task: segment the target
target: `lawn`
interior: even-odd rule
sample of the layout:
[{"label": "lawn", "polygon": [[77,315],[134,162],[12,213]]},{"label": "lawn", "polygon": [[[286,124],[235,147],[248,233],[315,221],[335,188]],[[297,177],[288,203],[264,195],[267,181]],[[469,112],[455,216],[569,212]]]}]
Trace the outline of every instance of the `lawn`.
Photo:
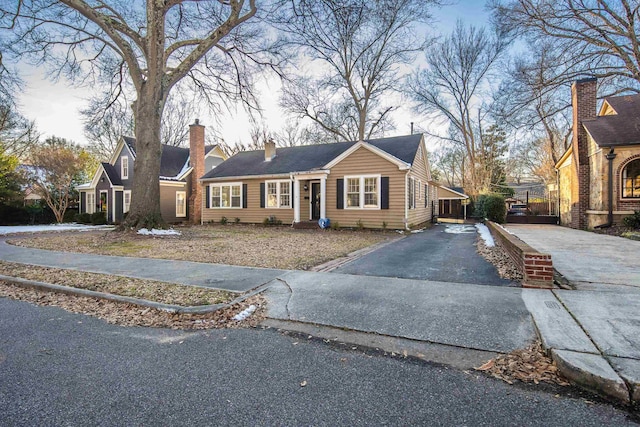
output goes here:
[{"label": "lawn", "polygon": [[14,239],[8,242],[20,246],[70,252],[179,260],[258,267],[305,270],[333,259],[345,256],[354,251],[395,238],[397,234],[391,232],[339,230],[295,230],[288,227],[269,227],[246,225],[205,225],[176,228],[182,233],[178,236],[144,236],[129,232],[71,233]]}]

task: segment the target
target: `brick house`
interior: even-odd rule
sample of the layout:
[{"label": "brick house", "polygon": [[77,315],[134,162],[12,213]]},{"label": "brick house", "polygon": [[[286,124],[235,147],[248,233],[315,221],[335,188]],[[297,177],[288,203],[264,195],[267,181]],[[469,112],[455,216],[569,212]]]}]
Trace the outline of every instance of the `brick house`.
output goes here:
[{"label": "brick house", "polygon": [[424,139],[421,134],[361,141],[277,148],[273,142],[265,143],[265,149],[238,153],[204,175],[200,181],[204,189],[202,220],[219,222],[223,218],[244,223],[261,223],[267,218],[274,217],[286,224],[291,224],[297,227],[313,226],[321,218],[327,218],[343,227],[389,228],[402,229],[430,222],[437,216],[438,200],[437,188],[431,178]]},{"label": "brick house", "polygon": [[[164,221],[168,223],[176,223],[186,221],[199,224],[201,213],[201,204],[194,201],[202,199],[201,190],[198,179],[225,160],[226,156],[218,145],[205,146],[205,128],[197,120],[190,126],[189,139],[189,148],[171,146],[163,144],[161,148],[161,161],[159,178],[161,214]],[[79,196],[79,213],[87,213],[104,212],[108,223],[118,223],[122,221],[130,206],[132,196],[131,192],[135,176],[136,142],[135,138],[122,136],[109,161],[100,164],[91,182],[78,186]]]},{"label": "brick house", "polygon": [[572,85],[573,133],[571,145],[557,163],[560,212],[560,224],[580,229],[586,229],[620,223],[622,218],[640,209],[640,95],[617,96],[605,98],[600,109],[597,111],[596,86],[596,79],[591,78],[577,81]]}]

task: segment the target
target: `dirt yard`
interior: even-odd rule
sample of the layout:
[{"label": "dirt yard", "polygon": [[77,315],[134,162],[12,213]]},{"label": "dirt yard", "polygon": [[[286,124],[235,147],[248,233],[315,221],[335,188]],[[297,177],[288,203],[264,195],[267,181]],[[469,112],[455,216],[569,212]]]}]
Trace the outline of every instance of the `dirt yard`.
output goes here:
[{"label": "dirt yard", "polygon": [[10,239],[9,243],[26,247],[71,252],[179,260],[270,268],[305,270],[333,259],[344,256],[354,251],[397,237],[393,232],[334,230],[296,230],[286,227],[268,227],[245,225],[206,225],[204,226],[178,227],[181,236],[144,236],[129,232],[73,233],[54,234],[46,236]]}]

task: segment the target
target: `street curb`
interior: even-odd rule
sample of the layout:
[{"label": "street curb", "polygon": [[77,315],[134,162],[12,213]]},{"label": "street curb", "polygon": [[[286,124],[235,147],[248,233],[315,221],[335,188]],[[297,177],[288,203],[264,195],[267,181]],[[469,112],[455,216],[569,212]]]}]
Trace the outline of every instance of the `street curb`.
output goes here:
[{"label": "street curb", "polygon": [[558,368],[559,372],[573,383],[590,391],[595,392],[606,397],[613,398],[627,405],[631,403],[630,397],[630,393],[624,381],[613,369],[603,356],[587,353],[580,353],[567,350],[561,350],[551,349],[551,356]]},{"label": "street curb", "polygon": [[169,313],[182,314],[204,314],[214,312],[231,306],[241,302],[252,296],[260,293],[268,288],[263,285],[227,303],[199,306],[191,306],[187,307],[169,304],[165,304],[138,298],[122,296],[112,294],[65,286],[36,281],[9,276],[0,275],[0,281],[4,281],[25,288],[29,288],[55,292],[71,295],[102,299],[152,308]]}]

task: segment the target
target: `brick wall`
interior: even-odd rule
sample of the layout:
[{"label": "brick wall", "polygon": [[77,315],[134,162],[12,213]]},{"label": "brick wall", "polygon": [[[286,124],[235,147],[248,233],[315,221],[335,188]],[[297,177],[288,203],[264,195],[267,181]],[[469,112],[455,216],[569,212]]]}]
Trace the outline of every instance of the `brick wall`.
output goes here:
[{"label": "brick wall", "polygon": [[576,81],[572,86],[573,128],[572,145],[574,160],[578,181],[578,187],[576,197],[577,205],[572,209],[571,228],[586,229],[588,224],[586,211],[590,208],[590,168],[588,156],[588,135],[586,130],[582,124],[583,120],[595,119],[597,112],[596,86],[597,80],[592,78]]},{"label": "brick wall", "polygon": [[553,287],[553,268],[551,256],[537,251],[513,235],[508,233],[504,228],[488,220],[487,225],[491,231],[496,243],[503,248],[514,262],[516,266],[523,275],[522,286],[529,288],[539,288],[548,289]]}]

